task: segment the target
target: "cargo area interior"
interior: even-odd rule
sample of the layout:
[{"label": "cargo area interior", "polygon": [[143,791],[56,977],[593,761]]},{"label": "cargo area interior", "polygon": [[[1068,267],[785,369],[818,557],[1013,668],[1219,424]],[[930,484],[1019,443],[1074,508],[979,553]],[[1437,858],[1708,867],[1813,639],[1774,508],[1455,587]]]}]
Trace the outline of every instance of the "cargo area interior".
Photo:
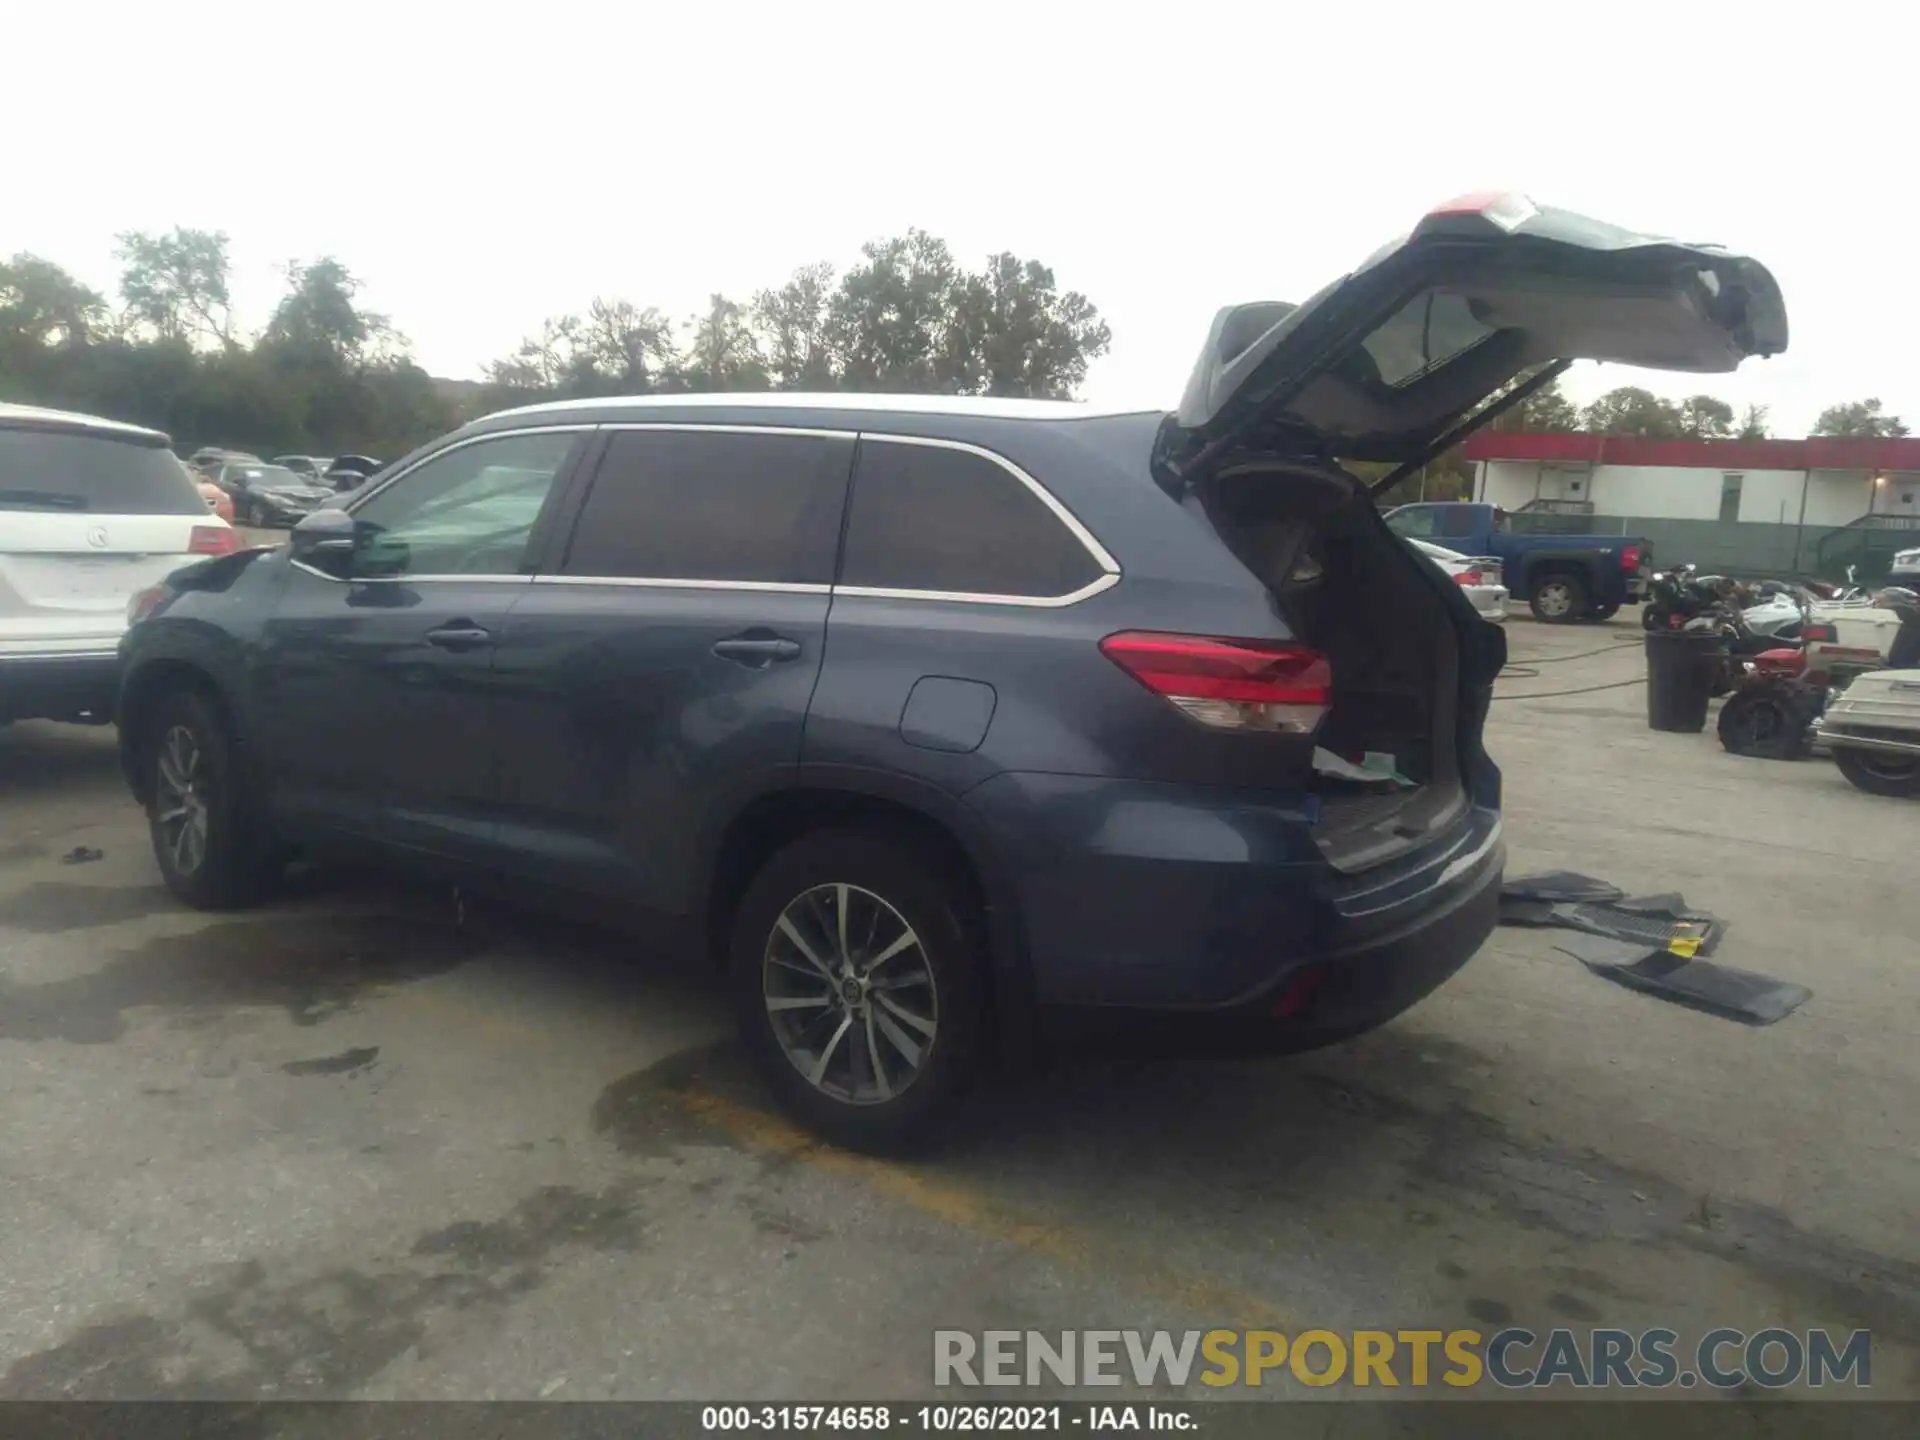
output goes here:
[{"label": "cargo area interior", "polygon": [[1315,842],[1337,869],[1360,870],[1418,845],[1431,831],[1450,822],[1465,804],[1457,745],[1459,640],[1440,574],[1387,531],[1365,493],[1342,473],[1294,464],[1237,466],[1214,477],[1202,488],[1200,503],[1217,535],[1268,588],[1293,633],[1328,657],[1333,677],[1332,707],[1316,738],[1316,745],[1351,763],[1372,754],[1391,756],[1391,777],[1355,780],[1317,771],[1312,782],[1322,804]]}]

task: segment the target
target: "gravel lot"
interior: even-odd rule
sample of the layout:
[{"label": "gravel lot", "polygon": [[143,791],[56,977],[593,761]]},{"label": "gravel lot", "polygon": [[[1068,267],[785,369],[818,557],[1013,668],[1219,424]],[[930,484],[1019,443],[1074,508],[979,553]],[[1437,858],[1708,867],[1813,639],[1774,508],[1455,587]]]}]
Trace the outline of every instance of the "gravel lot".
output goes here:
[{"label": "gravel lot", "polygon": [[821,1150],[765,1110],[737,1057],[719,998],[692,964],[592,929],[486,908],[459,925],[445,896],[342,874],[312,874],[267,911],[223,918],[185,912],[160,889],[141,819],[119,780],[111,732],[19,724],[0,740],[0,1397],[905,1398],[929,1395],[934,1328],[1479,1326],[1871,1326],[1877,1396],[1920,1394],[1920,1056],[1911,806],[1856,794],[1824,760],[1786,766],[1726,757],[1713,739],[1648,733],[1637,685],[1525,702],[1524,694],[1610,685],[1642,671],[1632,616],[1602,627],[1511,626],[1515,663],[1553,662],[1502,681],[1490,742],[1508,777],[1511,871],[1572,867],[1639,891],[1675,888],[1733,923],[1721,960],[1812,986],[1815,999],[1776,1027],[1752,1030],[1633,994],[1585,973],[1538,932],[1503,931],[1453,983],[1380,1034],[1301,1060],[1151,1066],[1099,1063],[984,1096],[947,1152],[906,1167]]}]

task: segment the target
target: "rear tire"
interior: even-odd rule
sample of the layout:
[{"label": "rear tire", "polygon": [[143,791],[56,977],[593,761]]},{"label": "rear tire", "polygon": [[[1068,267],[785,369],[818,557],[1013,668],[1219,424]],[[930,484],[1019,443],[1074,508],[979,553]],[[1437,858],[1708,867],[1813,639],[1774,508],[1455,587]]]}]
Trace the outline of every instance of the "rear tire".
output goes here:
[{"label": "rear tire", "polygon": [[157,863],[167,888],[183,902],[201,909],[239,909],[257,899],[271,864],[270,848],[245,779],[233,739],[217,707],[201,693],[185,689],[168,695],[154,708],[141,756],[147,769],[149,826]]},{"label": "rear tire", "polygon": [[1872,794],[1896,798],[1920,797],[1920,758],[1881,755],[1835,746],[1834,759],[1839,770],[1855,787]]},{"label": "rear tire", "polygon": [[1584,585],[1578,577],[1569,573],[1555,572],[1541,576],[1536,583],[1529,602],[1531,613],[1538,622],[1552,624],[1576,623],[1585,618],[1588,612],[1588,599]]},{"label": "rear tire", "polygon": [[732,919],[728,980],[744,1044],[780,1104],[805,1126],[838,1145],[875,1153],[898,1152],[938,1131],[976,1075],[985,1049],[986,965],[983,917],[968,885],[949,860],[897,833],[873,829],[824,829],[802,836],[769,859],[750,883]]}]

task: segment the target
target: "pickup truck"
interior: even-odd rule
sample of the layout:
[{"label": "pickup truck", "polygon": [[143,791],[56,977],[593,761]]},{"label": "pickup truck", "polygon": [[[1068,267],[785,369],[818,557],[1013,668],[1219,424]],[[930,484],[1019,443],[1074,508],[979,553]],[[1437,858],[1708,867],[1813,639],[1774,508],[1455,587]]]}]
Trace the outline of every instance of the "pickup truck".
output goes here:
[{"label": "pickup truck", "polygon": [[[1467,554],[1500,558],[1512,599],[1526,601],[1535,619],[1548,624],[1608,620],[1625,604],[1641,602],[1652,567],[1652,547],[1646,539],[1586,533],[1531,533],[1517,526],[1513,514],[1489,504],[1444,502],[1401,505],[1385,513],[1386,525],[1404,538],[1421,540]],[[1578,517],[1539,517],[1551,524],[1579,523]]]}]

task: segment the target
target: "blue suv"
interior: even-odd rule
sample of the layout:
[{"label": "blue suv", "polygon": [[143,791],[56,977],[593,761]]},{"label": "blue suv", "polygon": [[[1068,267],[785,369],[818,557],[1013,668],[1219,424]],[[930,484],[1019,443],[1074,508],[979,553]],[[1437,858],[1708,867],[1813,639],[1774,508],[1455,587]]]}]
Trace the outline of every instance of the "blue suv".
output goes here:
[{"label": "blue suv", "polygon": [[1388,485],[1581,356],[1707,372],[1785,347],[1785,310],[1767,270],[1731,253],[1637,236],[1509,196],[1450,205],[1304,305],[1246,305],[1221,312],[1176,412],[1103,413],[1070,403],[861,395],[684,395],[555,403],[489,416],[395,463],[343,507],[307,516],[284,547],[206,560],[136,598],[123,651],[120,745],[168,886],[195,906],[243,904],[284,855],[342,853],[515,891],[614,903],[692,927],[726,974],[747,1046],[782,1102],[828,1137],[882,1147],[927,1130],[987,1059],[1058,1011],[1180,1012],[1301,1049],[1376,1027],[1432,990],[1475,953],[1494,923],[1502,863],[1499,775],[1480,739],[1505,640],[1436,568],[1389,532],[1346,460],[1389,463]]}]

